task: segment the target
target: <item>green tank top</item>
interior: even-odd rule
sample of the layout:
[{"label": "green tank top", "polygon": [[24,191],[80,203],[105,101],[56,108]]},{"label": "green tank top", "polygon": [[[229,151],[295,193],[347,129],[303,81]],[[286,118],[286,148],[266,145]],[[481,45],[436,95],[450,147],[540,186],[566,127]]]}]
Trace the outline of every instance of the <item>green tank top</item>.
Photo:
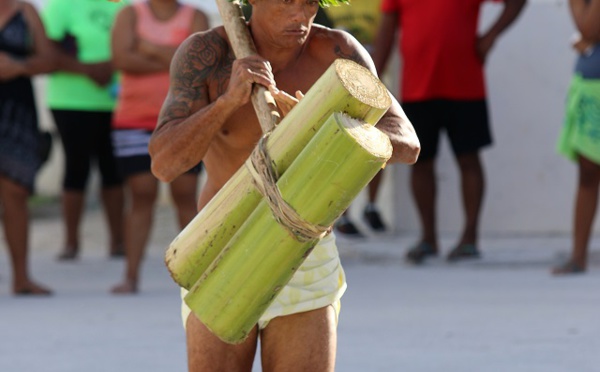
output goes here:
[{"label": "green tank top", "polygon": [[[67,52],[77,56],[78,60],[84,63],[105,62],[111,60],[110,37],[111,30],[116,14],[130,1],[112,2],[105,0],[47,0],[42,11],[42,18],[49,38],[61,44]],[[49,75],[46,96],[48,106],[53,109],[93,111],[112,111],[115,104],[115,85],[117,81],[117,75],[113,76],[113,81],[108,85],[101,87],[97,85],[89,78],[83,75],[64,72],[57,72]]]}]

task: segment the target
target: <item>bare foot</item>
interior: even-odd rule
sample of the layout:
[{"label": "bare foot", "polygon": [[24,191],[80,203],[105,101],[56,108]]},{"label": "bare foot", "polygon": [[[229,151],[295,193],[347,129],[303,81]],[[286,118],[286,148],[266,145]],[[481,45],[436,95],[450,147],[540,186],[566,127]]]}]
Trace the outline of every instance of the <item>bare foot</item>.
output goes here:
[{"label": "bare foot", "polygon": [[122,283],[115,286],[111,289],[111,293],[114,294],[135,294],[138,292],[137,285],[134,281],[130,280],[127,280]]},{"label": "bare foot", "polygon": [[26,282],[21,284],[15,284],[13,288],[13,294],[17,296],[47,296],[52,295],[52,291],[44,286],[38,284],[31,281]]}]

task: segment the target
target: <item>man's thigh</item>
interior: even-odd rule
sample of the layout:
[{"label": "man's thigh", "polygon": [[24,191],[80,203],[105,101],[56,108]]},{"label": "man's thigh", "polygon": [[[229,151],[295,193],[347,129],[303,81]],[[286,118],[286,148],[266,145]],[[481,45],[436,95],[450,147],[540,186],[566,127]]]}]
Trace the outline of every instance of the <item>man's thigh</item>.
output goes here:
[{"label": "man's thigh", "polygon": [[265,329],[261,331],[261,340],[262,366],[264,372],[284,371],[289,372],[299,371],[326,372],[334,371],[335,365],[337,338],[337,316],[332,305],[326,307],[310,311],[275,318],[271,320]]},{"label": "man's thigh", "polygon": [[222,341],[208,330],[197,318],[194,314],[190,314],[187,319],[186,326],[187,344],[188,364],[189,372],[251,372],[257,344],[257,332],[256,327],[245,341],[238,345],[231,345]]}]

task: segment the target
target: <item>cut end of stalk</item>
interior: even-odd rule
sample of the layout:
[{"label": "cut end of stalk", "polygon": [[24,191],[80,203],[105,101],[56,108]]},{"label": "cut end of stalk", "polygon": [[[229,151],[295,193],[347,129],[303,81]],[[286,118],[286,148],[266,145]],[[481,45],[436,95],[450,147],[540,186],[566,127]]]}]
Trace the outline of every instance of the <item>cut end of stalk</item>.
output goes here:
[{"label": "cut end of stalk", "polygon": [[381,159],[389,160],[392,154],[393,149],[389,137],[384,133],[375,127],[361,120],[353,118],[344,114],[336,113],[338,123],[343,126],[350,135],[364,148],[375,156]]},{"label": "cut end of stalk", "polygon": [[349,93],[360,101],[370,106],[381,109],[386,109],[390,107],[392,102],[387,89],[383,83],[370,71],[366,68],[353,61],[345,59],[338,59],[333,62],[337,73],[343,86]]}]

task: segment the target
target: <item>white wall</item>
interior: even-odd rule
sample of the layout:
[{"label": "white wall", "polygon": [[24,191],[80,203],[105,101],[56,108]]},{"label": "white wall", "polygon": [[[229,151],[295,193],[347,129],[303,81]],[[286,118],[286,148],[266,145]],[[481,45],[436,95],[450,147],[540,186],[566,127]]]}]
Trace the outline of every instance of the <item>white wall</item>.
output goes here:
[{"label": "white wall", "polygon": [[[569,46],[569,39],[574,31],[565,0],[531,0],[518,21],[501,39],[491,54],[487,68],[488,88],[495,145],[483,153],[486,169],[487,191],[482,219],[482,229],[484,233],[502,234],[507,233],[558,233],[570,231],[576,176],[576,166],[555,153],[555,144],[562,121],[563,105],[575,57]],[[394,165],[388,167],[379,201],[385,217],[400,232],[415,232],[418,227],[414,208],[409,190],[409,167]],[[460,229],[462,222],[459,187],[456,167],[444,138],[438,163],[438,223],[442,232],[454,232]],[[58,194],[62,160],[60,149],[56,145],[50,164],[43,169],[38,178],[38,189],[41,194]],[[186,0],[210,14],[214,25],[220,23],[214,0]],[[496,4],[484,7],[482,27],[490,23],[500,8]],[[43,95],[39,95],[43,126],[51,129],[52,125],[43,102]],[[352,214],[357,217],[364,202],[363,194],[352,209]],[[35,81],[42,89],[43,78]],[[36,0],[37,5],[43,4],[43,0]],[[395,82],[396,78],[392,76],[388,81]]]}]

